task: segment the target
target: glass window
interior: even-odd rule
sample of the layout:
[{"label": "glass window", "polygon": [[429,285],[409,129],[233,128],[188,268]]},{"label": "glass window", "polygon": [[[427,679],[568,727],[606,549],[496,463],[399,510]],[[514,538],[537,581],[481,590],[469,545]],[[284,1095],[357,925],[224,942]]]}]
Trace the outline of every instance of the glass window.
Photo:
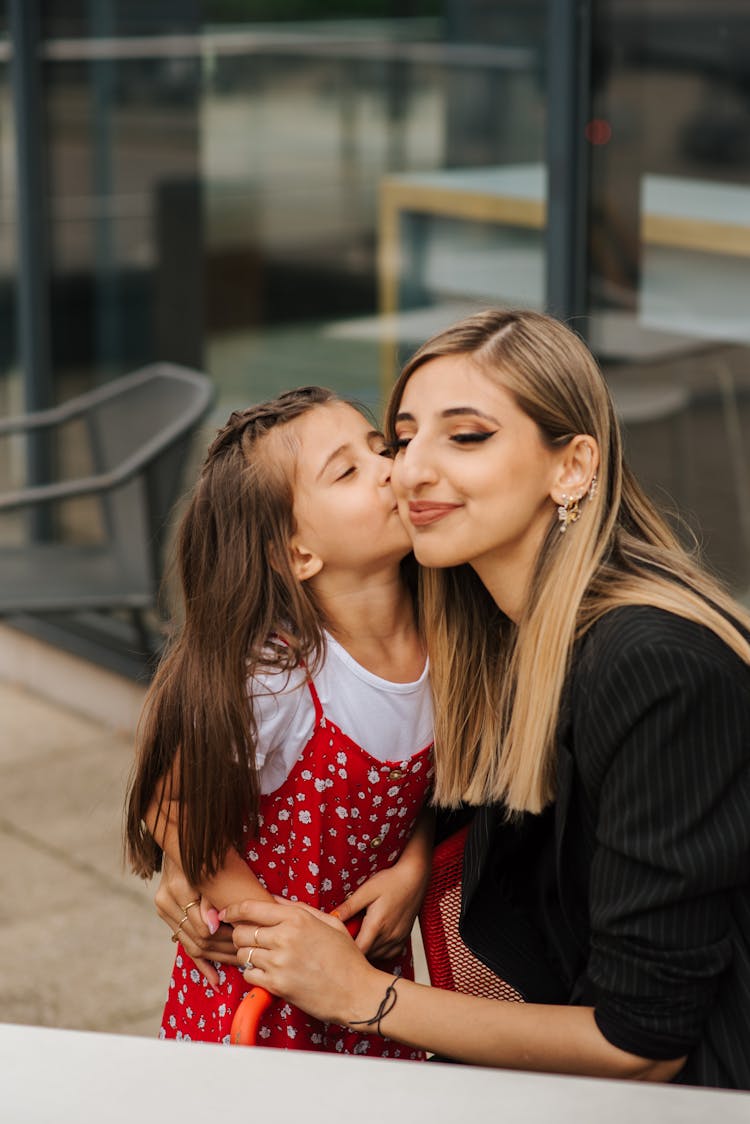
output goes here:
[{"label": "glass window", "polygon": [[599,1],[595,6],[591,140],[590,283],[591,338],[606,368],[626,425],[631,460],[659,501],[678,510],[697,531],[711,563],[740,591],[748,586],[750,559],[750,484],[747,443],[750,414],[750,96],[750,10],[730,0]]},{"label": "glass window", "polygon": [[201,111],[202,161],[206,209],[207,361],[232,406],[304,382],[322,382],[376,405],[403,355],[466,310],[504,299],[543,303],[541,228],[544,103],[541,76],[543,4],[530,2],[521,16],[516,3],[452,3],[288,4],[281,22],[279,4],[207,4],[210,19],[203,27],[205,82]]},{"label": "glass window", "polygon": [[[6,2],[0,2],[0,417],[22,412],[22,391],[18,362],[16,332],[17,298],[17,239],[16,216],[17,190],[15,140],[10,64],[11,53]],[[0,488],[21,485],[24,479],[23,449],[13,440],[0,440]],[[16,533],[17,519],[6,519],[0,525],[0,536],[4,539]]]}]

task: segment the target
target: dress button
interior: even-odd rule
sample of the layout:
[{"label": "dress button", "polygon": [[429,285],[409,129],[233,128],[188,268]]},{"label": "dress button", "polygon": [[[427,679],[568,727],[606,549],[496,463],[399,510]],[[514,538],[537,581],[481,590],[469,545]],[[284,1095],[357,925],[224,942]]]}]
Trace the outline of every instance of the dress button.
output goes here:
[{"label": "dress button", "polygon": [[371,848],[378,848],[383,842],[383,836],[376,836],[371,839],[370,844]]},{"label": "dress button", "polygon": [[393,768],[389,773],[389,780],[398,780],[403,779],[406,774],[404,770],[399,768]]}]

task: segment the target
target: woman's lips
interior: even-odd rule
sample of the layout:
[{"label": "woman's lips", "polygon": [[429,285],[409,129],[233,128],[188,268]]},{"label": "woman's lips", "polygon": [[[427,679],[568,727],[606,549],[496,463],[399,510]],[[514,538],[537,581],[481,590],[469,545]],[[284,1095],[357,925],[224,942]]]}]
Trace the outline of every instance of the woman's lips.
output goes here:
[{"label": "woman's lips", "polygon": [[457,509],[459,504],[435,503],[425,501],[409,502],[409,517],[412,524],[417,527],[433,524]]}]

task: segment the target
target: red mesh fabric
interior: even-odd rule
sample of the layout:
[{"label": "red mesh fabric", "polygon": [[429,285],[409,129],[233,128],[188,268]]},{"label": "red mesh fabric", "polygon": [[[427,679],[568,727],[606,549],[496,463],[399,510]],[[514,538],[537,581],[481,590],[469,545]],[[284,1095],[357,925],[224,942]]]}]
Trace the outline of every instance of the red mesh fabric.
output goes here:
[{"label": "red mesh fabric", "polygon": [[419,917],[427,964],[432,985],[441,988],[484,997],[522,1002],[521,996],[475,957],[463,942],[458,931],[461,901],[461,883],[464,846],[469,829],[468,825],[441,842],[435,849],[431,876]]}]

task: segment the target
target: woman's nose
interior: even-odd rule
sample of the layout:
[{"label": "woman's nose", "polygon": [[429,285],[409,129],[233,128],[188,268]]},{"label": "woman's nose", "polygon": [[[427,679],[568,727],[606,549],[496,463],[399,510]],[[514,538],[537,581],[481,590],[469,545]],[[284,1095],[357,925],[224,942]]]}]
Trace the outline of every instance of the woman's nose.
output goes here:
[{"label": "woman's nose", "polygon": [[402,490],[414,491],[423,485],[434,482],[436,478],[436,472],[425,443],[413,438],[398,454],[393,464],[392,481],[393,486]]}]

